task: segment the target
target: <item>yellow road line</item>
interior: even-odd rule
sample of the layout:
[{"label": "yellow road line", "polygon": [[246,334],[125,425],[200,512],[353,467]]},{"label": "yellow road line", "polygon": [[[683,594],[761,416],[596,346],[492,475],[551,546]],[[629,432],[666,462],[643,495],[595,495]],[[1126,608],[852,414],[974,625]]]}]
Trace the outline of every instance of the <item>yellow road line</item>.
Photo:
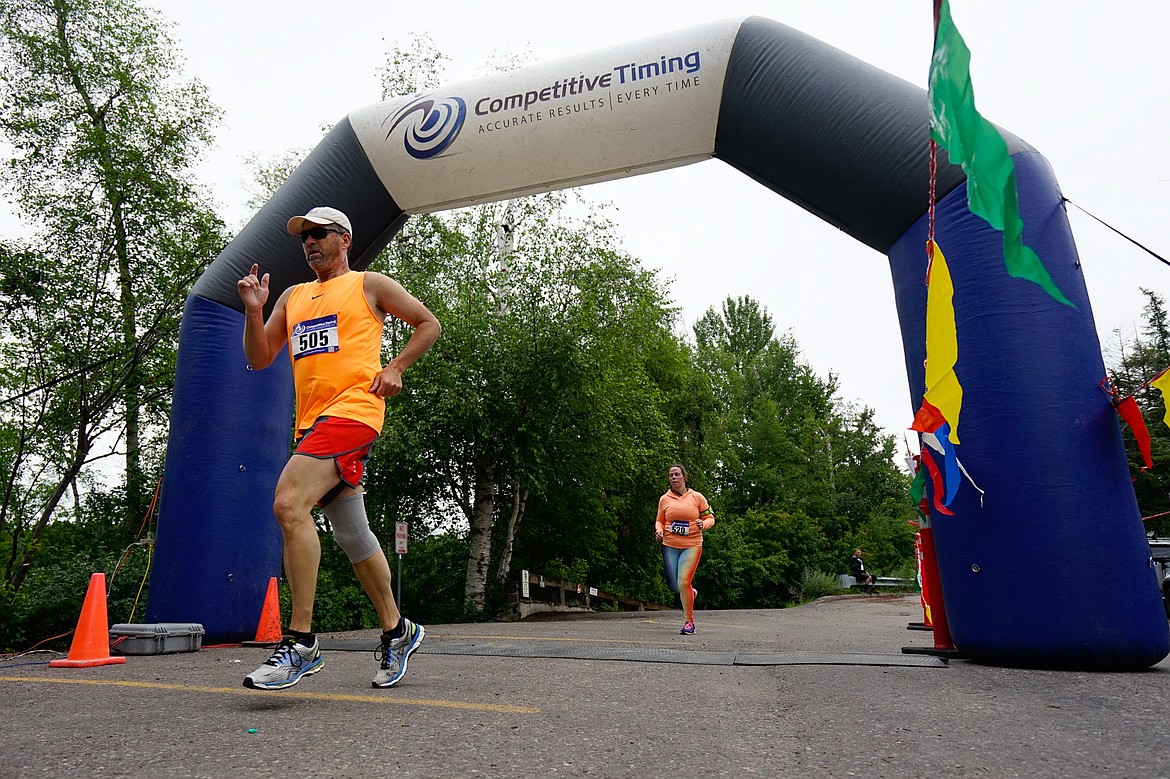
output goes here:
[{"label": "yellow road line", "polygon": [[428,631],[428,637],[432,640],[496,640],[510,642],[535,641],[550,642],[577,642],[611,644],[629,644],[644,645],[667,644],[672,643],[665,641],[626,640],[619,639],[534,636],[473,635],[437,634],[431,635]]},{"label": "yellow road line", "polygon": [[225,694],[269,697],[276,696],[306,700],[367,703],[390,705],[416,706],[517,714],[540,714],[542,709],[529,707],[430,699],[414,699],[393,697],[389,694],[379,695],[375,694],[317,693],[287,690],[275,691],[263,691],[232,687],[209,687],[193,685],[117,680],[70,679],[46,677],[0,676],[0,682],[23,682],[124,687],[208,694]]},{"label": "yellow road line", "polygon": [[[677,645],[677,640],[640,640],[600,638],[537,636],[496,635],[474,634],[451,634],[434,632],[428,629],[428,640],[434,641],[447,640],[496,640],[510,642],[537,641],[548,642],[577,642],[611,644],[657,645]],[[721,622],[712,622],[704,621],[704,625],[725,628],[743,628],[754,627],[750,625],[739,625]],[[671,622],[647,619],[643,620],[643,624],[674,624]]]}]

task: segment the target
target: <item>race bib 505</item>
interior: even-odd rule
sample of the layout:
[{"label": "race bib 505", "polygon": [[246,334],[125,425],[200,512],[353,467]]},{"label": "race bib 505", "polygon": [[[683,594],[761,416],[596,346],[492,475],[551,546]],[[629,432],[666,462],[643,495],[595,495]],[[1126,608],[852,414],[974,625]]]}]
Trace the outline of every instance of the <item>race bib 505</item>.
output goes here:
[{"label": "race bib 505", "polygon": [[327,316],[298,323],[294,326],[290,343],[290,347],[293,359],[297,360],[310,355],[322,353],[337,352],[340,347],[338,335],[337,314]]}]

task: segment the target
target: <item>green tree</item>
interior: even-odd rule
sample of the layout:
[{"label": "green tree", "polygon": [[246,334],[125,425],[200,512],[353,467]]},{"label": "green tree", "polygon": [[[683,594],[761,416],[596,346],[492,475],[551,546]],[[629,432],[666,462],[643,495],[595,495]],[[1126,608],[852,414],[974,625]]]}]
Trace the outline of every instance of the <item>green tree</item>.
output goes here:
[{"label": "green tree", "polygon": [[871,408],[856,409],[839,401],[835,376],[822,379],[803,361],[793,335],[776,336],[771,315],[751,297],[728,298],[718,311],[712,307],[695,325],[697,360],[712,384],[714,417],[706,443],[710,461],[717,464],[710,476],[712,490],[708,494],[720,519],[705,549],[700,579],[716,578],[715,592],[738,592],[736,605],[766,607],[781,604],[799,595],[805,570],[834,572],[841,568],[863,529],[882,542],[880,564],[895,569],[913,558],[913,528],[905,523],[914,514],[905,493],[908,479],[894,465],[894,440],[875,425]]},{"label": "green tree", "polygon": [[1146,298],[1140,329],[1129,342],[1118,335],[1118,345],[1114,352],[1106,355],[1108,370],[1121,397],[1135,395],[1150,437],[1153,468],[1144,471],[1144,462],[1132,431],[1126,425],[1122,426],[1136,495],[1142,517],[1157,517],[1146,522],[1146,530],[1161,535],[1170,534],[1170,517],[1158,516],[1170,512],[1170,430],[1164,420],[1167,406],[1161,392],[1148,384],[1161,372],[1170,366],[1170,321],[1163,296],[1143,287],[1141,291]]},{"label": "green tree", "polygon": [[146,471],[157,469],[169,406],[179,316],[189,285],[225,240],[221,224],[190,180],[189,171],[209,142],[218,114],[199,81],[178,82],[174,45],[157,14],[128,0],[11,0],[0,7],[0,132],[13,149],[4,185],[28,223],[35,225],[35,238],[0,244],[0,303],[7,313],[2,325],[3,370],[0,383],[9,401],[0,408],[1,422],[18,443],[8,471],[6,500],[0,510],[8,544],[6,583],[11,593],[23,582],[45,529],[70,490],[77,508],[102,436],[123,452],[124,525],[131,527],[142,517],[152,492]]},{"label": "green tree", "polygon": [[[752,298],[726,299],[720,312],[712,308],[694,325],[699,361],[713,382],[717,408],[721,467],[715,475],[722,511],[740,515],[757,506],[780,505],[795,508],[813,497],[810,486],[832,482],[831,439],[836,379],[821,380],[801,359],[797,342],[789,333],[777,338],[770,315]],[[824,479],[809,479],[819,473]]]},{"label": "green tree", "polygon": [[449,58],[437,49],[432,39],[426,34],[411,33],[405,46],[395,43],[388,49],[385,62],[378,70],[382,86],[383,100],[410,95],[437,87],[441,83],[442,75]]},{"label": "green tree", "polygon": [[[388,431],[374,457],[384,458],[374,471],[394,482],[371,481],[370,491],[387,502],[389,512],[415,517],[432,529],[466,523],[470,537],[465,599],[482,609],[492,582],[507,576],[521,528],[532,519],[535,535],[560,539],[561,556],[574,560],[587,547],[593,563],[613,559],[619,519],[610,496],[620,495],[630,482],[661,469],[670,431],[645,364],[669,333],[673,314],[661,304],[657,280],[614,246],[612,226],[592,216],[574,222],[565,211],[568,194],[556,194],[463,210],[443,220],[433,217],[408,226],[391,247],[391,273],[424,300],[444,323],[444,338],[411,373],[410,390],[391,412]],[[541,545],[524,535],[525,556]],[[391,332],[391,351],[405,333]]]}]

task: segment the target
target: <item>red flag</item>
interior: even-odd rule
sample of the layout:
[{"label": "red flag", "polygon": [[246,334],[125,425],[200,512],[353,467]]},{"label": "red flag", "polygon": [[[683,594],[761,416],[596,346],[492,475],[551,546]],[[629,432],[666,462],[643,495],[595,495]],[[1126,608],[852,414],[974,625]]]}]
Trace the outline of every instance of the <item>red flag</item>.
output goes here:
[{"label": "red flag", "polygon": [[943,474],[929,452],[929,448],[924,446],[922,453],[922,461],[932,482],[933,488],[933,498],[934,510],[942,514],[955,515],[944,503],[947,489]]},{"label": "red flag", "polygon": [[1130,426],[1146,466],[1140,470],[1147,470],[1153,466],[1151,450],[1151,438],[1134,396],[1131,395],[1114,403],[1116,409],[1120,417]]},{"label": "red flag", "polygon": [[928,401],[924,399],[920,408],[916,414],[913,423],[909,429],[921,432],[933,432],[939,429],[943,425],[947,423],[946,419],[938,409]]}]

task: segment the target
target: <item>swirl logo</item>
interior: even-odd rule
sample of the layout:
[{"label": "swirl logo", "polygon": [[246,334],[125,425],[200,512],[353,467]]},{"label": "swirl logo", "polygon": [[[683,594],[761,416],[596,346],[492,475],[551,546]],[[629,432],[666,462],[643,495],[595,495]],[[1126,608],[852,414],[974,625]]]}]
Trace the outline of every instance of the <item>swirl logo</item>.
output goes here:
[{"label": "swirl logo", "polygon": [[454,97],[438,100],[431,97],[424,97],[409,104],[383,121],[391,124],[385,138],[389,139],[399,125],[404,125],[403,141],[406,152],[417,159],[428,159],[440,155],[454,142],[461,132],[466,116],[466,103],[461,97]]},{"label": "swirl logo", "polygon": [[305,333],[305,327],[304,323],[297,323],[294,327],[292,333],[294,335],[299,335]]}]

